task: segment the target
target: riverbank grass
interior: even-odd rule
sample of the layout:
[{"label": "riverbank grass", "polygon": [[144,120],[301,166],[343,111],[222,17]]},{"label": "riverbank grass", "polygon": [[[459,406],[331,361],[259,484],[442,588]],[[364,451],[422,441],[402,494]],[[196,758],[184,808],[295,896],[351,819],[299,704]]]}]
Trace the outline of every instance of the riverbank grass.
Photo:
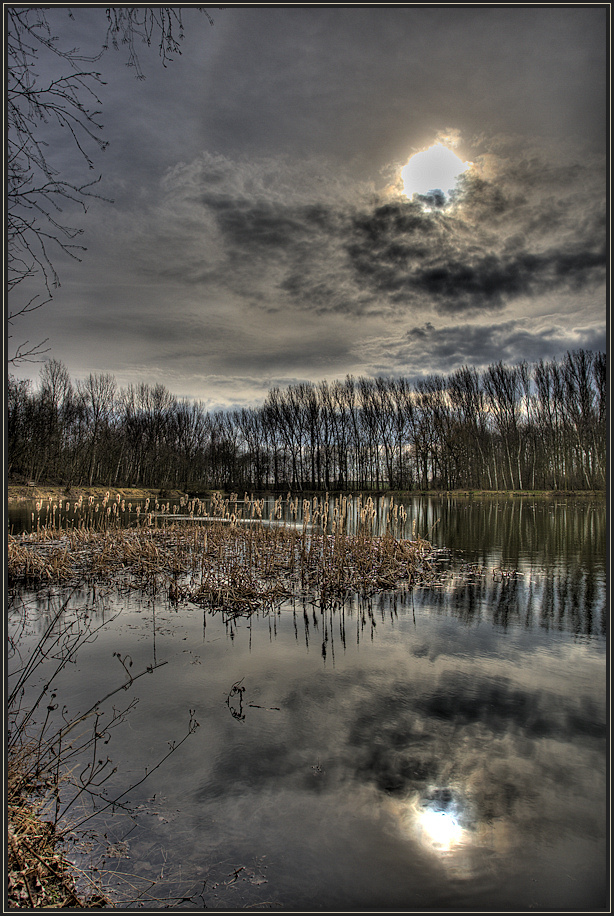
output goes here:
[{"label": "riverbank grass", "polygon": [[11,751],[7,763],[7,866],[7,895],[9,908],[45,909],[56,908],[95,908],[111,906],[111,902],[100,890],[85,897],[77,892],[74,870],[62,853],[60,839],[52,822],[44,819],[43,808],[54,776],[50,773],[36,786],[31,777],[33,758],[36,754],[36,745],[25,745]]},{"label": "riverbank grass", "polygon": [[[146,511],[132,527],[121,527],[120,513],[109,512],[121,504],[107,505],[95,526],[82,524],[66,529],[46,524],[27,534],[8,537],[8,584],[41,585],[82,581],[94,585],[105,582],[148,591],[165,591],[172,602],[189,601],[214,610],[234,608],[249,611],[274,608],[289,599],[310,595],[321,601],[343,599],[355,592],[367,596],[383,590],[430,583],[437,577],[431,544],[414,533],[412,540],[401,536],[407,520],[404,508],[391,503],[384,536],[372,534],[377,517],[371,498],[355,503],[356,533],[347,533],[349,499],[336,500],[330,513],[328,500],[304,500],[302,506],[290,495],[284,500],[279,496],[267,519],[263,518],[264,501],[248,497],[245,501],[218,499],[208,506],[197,500],[186,503],[182,518],[169,512],[168,506],[157,512]],[[282,519],[283,502],[289,519]]]}]

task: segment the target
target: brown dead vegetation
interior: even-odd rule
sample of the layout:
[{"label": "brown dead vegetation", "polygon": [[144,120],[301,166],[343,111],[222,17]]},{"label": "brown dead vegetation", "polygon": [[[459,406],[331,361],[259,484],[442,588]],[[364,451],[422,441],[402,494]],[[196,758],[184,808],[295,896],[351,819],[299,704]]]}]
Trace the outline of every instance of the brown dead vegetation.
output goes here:
[{"label": "brown dead vegetation", "polygon": [[371,502],[355,505],[358,533],[347,534],[348,500],[336,501],[331,514],[326,501],[304,501],[301,523],[294,523],[299,505],[288,496],[290,521],[282,520],[282,499],[278,500],[268,519],[262,519],[263,502],[246,500],[239,509],[238,501],[217,499],[206,515],[199,500],[186,505],[186,515],[143,513],[142,520],[129,529],[111,524],[104,528],[78,526],[66,530],[45,526],[29,534],[8,538],[8,583],[36,584],[81,582],[108,583],[150,591],[166,590],[172,602],[189,601],[211,608],[246,612],[275,606],[287,599],[308,594],[320,600],[342,599],[353,593],[369,595],[379,591],[429,583],[437,576],[430,543],[416,535],[411,539],[395,536],[404,520],[393,505],[386,535],[373,536],[373,511]]},{"label": "brown dead vegetation", "polygon": [[77,893],[73,870],[60,851],[60,840],[53,823],[41,816],[42,801],[35,801],[44,787],[31,779],[30,757],[35,751],[27,745],[20,747],[9,754],[7,770],[8,863],[8,908],[93,908],[109,906],[110,902],[101,891],[85,897]]}]

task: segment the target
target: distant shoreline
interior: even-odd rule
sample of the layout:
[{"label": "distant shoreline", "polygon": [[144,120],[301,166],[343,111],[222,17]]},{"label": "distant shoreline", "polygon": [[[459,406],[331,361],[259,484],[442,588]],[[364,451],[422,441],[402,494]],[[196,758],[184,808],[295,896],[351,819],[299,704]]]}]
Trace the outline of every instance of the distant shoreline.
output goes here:
[{"label": "distant shoreline", "polygon": [[187,495],[181,490],[165,490],[150,488],[115,487],[93,486],[79,486],[71,487],[68,491],[65,486],[41,483],[30,485],[8,483],[7,502],[13,502],[34,499],[77,499],[81,496],[85,498],[92,496],[98,499],[104,499],[108,492],[110,498],[113,499],[118,495],[126,499],[142,499],[151,498],[174,499]]},{"label": "distant shoreline", "polygon": [[[61,485],[41,483],[35,484],[7,484],[7,502],[11,503],[35,499],[74,499],[92,497],[102,500],[107,493],[112,500],[118,495],[123,499],[178,499],[182,497],[192,498],[196,496],[202,499],[212,495],[212,491],[189,494],[179,489],[88,486],[78,486],[67,488]],[[581,497],[606,498],[606,490],[465,490],[414,490],[406,491],[384,490],[379,491],[361,490],[340,491],[331,489],[329,493],[331,497],[363,494],[375,496],[388,496],[400,500],[421,496],[463,498],[529,497],[543,499],[572,496]],[[313,495],[316,491],[305,491],[293,492],[292,496],[307,498]],[[249,494],[259,496],[268,495],[272,496],[280,495],[270,490]],[[244,496],[240,492],[239,499]]]}]

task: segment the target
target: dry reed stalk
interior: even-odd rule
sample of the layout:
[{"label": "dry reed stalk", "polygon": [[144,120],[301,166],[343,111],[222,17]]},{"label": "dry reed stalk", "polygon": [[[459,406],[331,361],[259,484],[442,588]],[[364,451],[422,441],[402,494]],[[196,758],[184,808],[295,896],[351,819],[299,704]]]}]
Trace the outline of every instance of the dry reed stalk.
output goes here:
[{"label": "dry reed stalk", "polygon": [[[64,534],[43,529],[23,539],[8,538],[9,582],[65,582],[78,577],[90,582],[119,582],[144,591],[165,588],[173,601],[188,600],[217,609],[224,607],[269,607],[289,597],[311,592],[320,597],[344,597],[352,592],[365,594],[397,588],[401,583],[412,585],[432,582],[436,574],[431,562],[432,546],[414,534],[413,541],[394,536],[406,519],[400,507],[390,502],[386,535],[376,536],[372,534],[376,513],[372,499],[337,498],[332,506],[331,533],[327,533],[329,501],[315,498],[303,502],[303,523],[299,528],[282,523],[275,526],[263,523],[264,500],[248,499],[250,524],[239,524],[243,512],[235,493],[227,500],[215,495],[208,510],[206,528],[195,522],[180,524],[169,514],[158,528],[140,524],[134,528],[73,528]],[[185,505],[192,514],[206,512],[204,505],[192,500]],[[291,499],[289,493],[286,503],[292,516],[298,513],[298,497]],[[278,497],[270,514],[279,520],[284,500]],[[350,516],[358,521],[357,535],[346,533]]]}]

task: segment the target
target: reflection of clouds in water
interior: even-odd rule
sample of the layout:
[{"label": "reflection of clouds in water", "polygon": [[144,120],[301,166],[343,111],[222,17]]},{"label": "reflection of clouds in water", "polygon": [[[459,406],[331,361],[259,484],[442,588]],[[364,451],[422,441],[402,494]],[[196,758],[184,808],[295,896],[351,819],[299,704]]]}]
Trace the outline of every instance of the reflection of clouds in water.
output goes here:
[{"label": "reflection of clouds in water", "polygon": [[[316,615],[309,610],[310,641],[316,644],[308,670],[297,672],[292,666],[295,654],[275,656],[282,667],[246,669],[246,700],[282,709],[274,714],[249,707],[245,728],[231,733],[238,724],[226,715],[223,741],[196,794],[200,805],[221,805],[219,815],[238,836],[245,836],[246,798],[256,799],[253,830],[279,830],[282,797],[296,820],[319,817],[329,801],[341,829],[351,834],[360,809],[365,837],[373,829],[383,829],[401,858],[438,872],[445,870],[445,881],[497,881],[502,860],[524,855],[525,849],[547,847],[570,835],[593,842],[604,833],[604,819],[593,798],[604,797],[605,701],[593,687],[604,674],[604,655],[593,643],[573,643],[523,631],[503,636],[494,628],[466,628],[456,619],[412,613],[401,606],[395,616],[383,604],[375,638],[366,667],[362,641],[347,638],[339,647],[336,664],[319,664],[319,647],[325,627],[340,641],[340,620],[354,634],[358,613]],[[303,648],[300,610],[295,634],[291,619],[278,621],[278,646],[284,634]],[[253,635],[255,645],[268,624],[264,620]],[[243,675],[246,662],[236,668]]]},{"label": "reflection of clouds in water", "polygon": [[454,815],[444,811],[435,811],[427,808],[421,811],[418,821],[418,825],[421,842],[446,852],[463,841],[464,833]]},{"label": "reflection of clouds in water", "polygon": [[471,794],[458,784],[453,787],[445,786],[432,786],[421,793],[416,792],[402,798],[386,798],[383,804],[390,817],[394,833],[410,846],[412,858],[418,849],[430,856],[433,861],[444,867],[449,878],[465,882],[479,880],[495,880],[498,857],[509,854],[512,848],[510,824],[504,820],[494,822],[485,817],[474,802]]},{"label": "reflection of clouds in water", "polygon": [[[373,691],[352,723],[348,736],[349,751],[357,779],[371,782],[387,797],[386,803],[405,836],[440,852],[459,848],[504,851],[510,843],[517,844],[521,837],[548,841],[561,830],[567,831],[572,823],[586,835],[600,835],[604,825],[591,803],[590,770],[596,778],[603,767],[605,732],[597,711],[585,696],[564,695],[561,681],[570,680],[569,693],[580,685],[562,672],[550,691],[528,686],[523,693],[520,685],[503,678],[481,677],[475,672],[470,679],[414,658],[415,663],[406,683],[398,682],[382,692]],[[577,811],[561,807],[561,792],[568,792],[577,802]],[[584,707],[593,726],[589,729],[578,714]]]},{"label": "reflection of clouds in water", "polygon": [[421,798],[417,798],[407,806],[406,825],[418,838],[423,846],[441,852],[448,852],[463,843],[470,842],[471,834],[469,827],[470,814],[466,801],[457,793],[448,788],[437,788],[429,791]]}]

